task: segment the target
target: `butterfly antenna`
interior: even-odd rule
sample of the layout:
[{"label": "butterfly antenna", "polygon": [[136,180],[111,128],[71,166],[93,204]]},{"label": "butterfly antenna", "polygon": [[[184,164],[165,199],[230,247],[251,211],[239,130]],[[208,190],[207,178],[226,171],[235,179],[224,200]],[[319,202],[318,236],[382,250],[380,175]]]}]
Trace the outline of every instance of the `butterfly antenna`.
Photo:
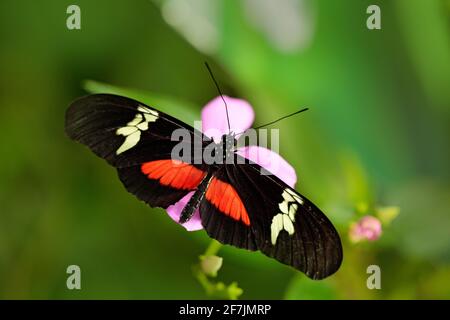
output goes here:
[{"label": "butterfly antenna", "polygon": [[228,127],[230,133],[231,131],[230,121],[229,118],[228,107],[226,102],[224,98],[220,88],[216,80],[208,63],[205,60],[205,65],[218,91],[220,96],[224,103],[226,112]]},{"label": "butterfly antenna", "polygon": [[[287,115],[273,121],[253,128],[254,130],[271,125],[282,120],[290,117],[305,111],[309,110],[309,108],[306,108],[302,109]],[[238,134],[238,135],[243,133],[248,130],[246,130],[244,131]]]}]

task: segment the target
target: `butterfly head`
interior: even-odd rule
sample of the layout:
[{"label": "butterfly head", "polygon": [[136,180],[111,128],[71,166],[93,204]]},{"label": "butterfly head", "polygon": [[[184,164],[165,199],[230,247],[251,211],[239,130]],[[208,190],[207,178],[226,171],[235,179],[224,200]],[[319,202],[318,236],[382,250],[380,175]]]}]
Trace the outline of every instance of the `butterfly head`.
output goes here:
[{"label": "butterfly head", "polygon": [[235,152],[237,148],[237,141],[235,137],[235,133],[231,132],[228,134],[223,134],[221,138],[221,142],[219,143],[220,147],[223,151],[223,157],[224,159],[228,156]]}]

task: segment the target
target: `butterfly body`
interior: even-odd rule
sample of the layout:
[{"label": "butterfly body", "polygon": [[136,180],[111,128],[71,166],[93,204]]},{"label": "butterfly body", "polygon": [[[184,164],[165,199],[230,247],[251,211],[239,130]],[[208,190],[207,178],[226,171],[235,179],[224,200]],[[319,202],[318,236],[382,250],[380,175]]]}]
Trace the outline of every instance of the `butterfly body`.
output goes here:
[{"label": "butterfly body", "polygon": [[193,195],[188,202],[181,212],[179,222],[181,224],[183,224],[190,220],[199,206],[205,195],[207,189],[214,175],[213,173],[208,173],[203,179],[198,186]]},{"label": "butterfly body", "polygon": [[[232,133],[226,134],[217,142],[179,120],[142,103],[125,97],[106,94],[97,94],[78,99],[71,104],[66,114],[66,132],[69,137],[87,146],[95,153],[117,169],[119,177],[127,190],[151,206],[167,208],[175,204],[188,194],[193,193],[180,215],[179,222],[184,224],[191,219],[195,211],[199,209],[202,224],[208,235],[222,243],[253,251],[259,250],[266,255],[305,273],[310,278],[321,279],[333,274],[340,266],[342,259],[342,249],[339,235],[329,220],[315,205],[276,176],[269,173],[257,164],[237,153],[237,137]],[[186,141],[175,140],[173,133],[182,129]]]},{"label": "butterfly body", "polygon": [[211,145],[213,145],[212,158],[216,160],[211,163],[208,167],[208,173],[199,184],[195,192],[181,212],[179,223],[183,224],[190,220],[202,201],[210,184],[216,173],[224,164],[230,163],[232,164],[236,162],[236,155],[238,142],[233,133],[223,135],[218,143],[208,140]]}]

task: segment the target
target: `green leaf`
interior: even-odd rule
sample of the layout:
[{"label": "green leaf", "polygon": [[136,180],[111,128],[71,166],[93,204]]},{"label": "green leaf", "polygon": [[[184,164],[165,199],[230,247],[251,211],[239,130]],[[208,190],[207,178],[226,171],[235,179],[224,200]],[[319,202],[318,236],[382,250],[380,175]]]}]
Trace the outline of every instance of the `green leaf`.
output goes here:
[{"label": "green leaf", "polygon": [[375,208],[377,218],[378,217],[379,218],[383,225],[387,226],[398,216],[400,212],[400,208],[397,206],[389,206],[385,207],[379,207]]},{"label": "green leaf", "polygon": [[142,102],[179,119],[188,124],[193,125],[195,121],[200,121],[200,114],[197,107],[192,104],[191,103],[174,98],[146,91],[124,88],[112,85],[91,80],[86,80],[83,84],[83,88],[90,93],[104,93],[115,94],[125,96]]}]

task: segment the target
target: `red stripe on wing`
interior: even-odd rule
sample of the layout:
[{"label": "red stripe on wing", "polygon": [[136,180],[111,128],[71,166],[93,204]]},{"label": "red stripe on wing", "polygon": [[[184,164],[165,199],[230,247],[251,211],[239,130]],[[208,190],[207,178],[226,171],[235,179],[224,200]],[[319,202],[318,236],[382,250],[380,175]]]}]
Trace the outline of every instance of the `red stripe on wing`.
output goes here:
[{"label": "red stripe on wing", "polygon": [[213,178],[210,183],[207,190],[206,195],[206,199],[210,202],[220,211],[231,218],[237,221],[242,221],[245,225],[250,226],[250,220],[246,210],[238,194],[233,186],[220,180],[216,178]]},{"label": "red stripe on wing", "polygon": [[181,161],[168,159],[169,160],[159,160],[147,162],[141,165],[141,170],[149,179],[158,180],[162,185],[171,187],[176,189],[187,190],[191,190],[195,189],[205,176],[206,173],[192,165]]}]

